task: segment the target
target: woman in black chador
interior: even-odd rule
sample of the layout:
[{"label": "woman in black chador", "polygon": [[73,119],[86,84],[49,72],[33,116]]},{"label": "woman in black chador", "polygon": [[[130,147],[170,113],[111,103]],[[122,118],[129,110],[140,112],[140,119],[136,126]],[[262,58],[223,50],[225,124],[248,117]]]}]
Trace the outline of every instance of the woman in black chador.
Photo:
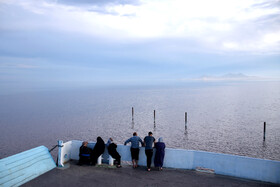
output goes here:
[{"label": "woman in black chador", "polygon": [[103,153],[105,149],[105,144],[102,138],[101,137],[97,137],[97,141],[93,149],[91,156],[91,163],[92,165],[96,165],[98,157],[102,154],[103,154]]},{"label": "woman in black chador", "polygon": [[80,165],[85,164],[89,164],[91,160],[90,161],[90,156],[92,151],[88,146],[87,148],[88,142],[86,141],[85,140],[82,144],[81,148],[80,146],[79,158],[79,162],[78,164]]},{"label": "woman in black chador", "polygon": [[112,138],[109,138],[109,139],[106,145],[107,145],[108,152],[115,160],[116,158],[116,162],[117,168],[120,168],[121,166],[121,157],[117,151],[116,148],[117,148],[117,144],[114,143]]}]

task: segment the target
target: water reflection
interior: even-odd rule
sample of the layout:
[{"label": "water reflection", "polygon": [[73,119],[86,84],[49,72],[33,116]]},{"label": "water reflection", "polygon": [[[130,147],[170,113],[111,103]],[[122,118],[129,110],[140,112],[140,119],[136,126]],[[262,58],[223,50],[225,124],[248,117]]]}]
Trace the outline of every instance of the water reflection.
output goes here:
[{"label": "water reflection", "polygon": [[[280,84],[264,84],[257,85],[242,84],[213,86],[202,86],[167,89],[163,88],[153,89],[138,88],[134,90],[118,89],[105,89],[64,92],[43,92],[31,94],[4,96],[0,96],[0,135],[0,158],[7,154],[11,154],[40,145],[44,145],[50,148],[59,139],[66,141],[74,139],[94,141],[98,135],[105,139],[112,137],[119,143],[125,141],[135,130],[142,139],[151,131],[155,131],[154,138],[164,137],[167,147],[210,151],[280,160],[280,129],[279,125],[280,117]],[[266,121],[270,123],[265,143],[262,140],[263,124],[259,121]],[[132,113],[132,105],[137,111]],[[188,119],[183,115],[188,111]],[[9,144],[12,134],[14,140]],[[153,110],[157,109],[156,117]],[[188,120],[187,128],[184,124]]]},{"label": "water reflection", "polygon": [[132,120],[131,125],[131,129],[134,129],[135,124],[134,120]]},{"label": "water reflection", "polygon": [[183,141],[186,142],[188,141],[188,131],[186,130],[185,129],[183,137]]},{"label": "water reflection", "polygon": [[265,151],[265,150],[267,146],[266,141],[263,141],[262,143],[262,147],[264,151]]},{"label": "water reflection", "polygon": [[187,136],[188,136],[188,131],[185,127],[184,135]]},{"label": "water reflection", "polygon": [[153,130],[156,131],[157,127],[155,122],[154,121],[154,126]]}]

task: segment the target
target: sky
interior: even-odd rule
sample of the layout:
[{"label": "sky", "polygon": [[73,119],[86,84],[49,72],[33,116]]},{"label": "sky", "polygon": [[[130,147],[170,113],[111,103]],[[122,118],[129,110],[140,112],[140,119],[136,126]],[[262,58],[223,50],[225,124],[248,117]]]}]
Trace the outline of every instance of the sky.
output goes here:
[{"label": "sky", "polygon": [[280,79],[280,0],[214,0],[210,1],[204,0],[100,0],[0,0],[0,89],[25,89],[40,85],[41,87],[81,85],[121,85],[156,84],[182,82],[207,76],[223,76],[227,74],[244,74],[250,76]]}]

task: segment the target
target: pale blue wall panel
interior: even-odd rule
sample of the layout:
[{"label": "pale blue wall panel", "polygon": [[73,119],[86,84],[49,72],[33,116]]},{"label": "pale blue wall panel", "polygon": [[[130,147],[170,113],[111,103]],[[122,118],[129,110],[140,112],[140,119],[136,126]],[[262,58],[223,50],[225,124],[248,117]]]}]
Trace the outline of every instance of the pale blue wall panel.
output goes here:
[{"label": "pale blue wall panel", "polygon": [[55,163],[52,158],[48,150],[45,146],[41,146],[6,158],[0,160],[0,186],[18,186],[25,183],[50,170],[56,167]]}]

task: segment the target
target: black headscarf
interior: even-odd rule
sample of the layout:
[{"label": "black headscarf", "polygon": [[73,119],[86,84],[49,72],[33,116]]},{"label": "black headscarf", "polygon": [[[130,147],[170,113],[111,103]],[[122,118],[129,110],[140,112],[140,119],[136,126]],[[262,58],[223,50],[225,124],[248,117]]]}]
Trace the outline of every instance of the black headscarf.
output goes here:
[{"label": "black headscarf", "polygon": [[97,158],[98,157],[104,152],[105,148],[105,144],[102,138],[99,136],[98,138],[97,136],[97,141],[93,150],[93,153],[96,154]]},{"label": "black headscarf", "polygon": [[116,150],[117,146],[115,143],[110,143],[112,144],[109,144],[108,149],[108,153],[111,155],[113,155],[118,151]]}]

